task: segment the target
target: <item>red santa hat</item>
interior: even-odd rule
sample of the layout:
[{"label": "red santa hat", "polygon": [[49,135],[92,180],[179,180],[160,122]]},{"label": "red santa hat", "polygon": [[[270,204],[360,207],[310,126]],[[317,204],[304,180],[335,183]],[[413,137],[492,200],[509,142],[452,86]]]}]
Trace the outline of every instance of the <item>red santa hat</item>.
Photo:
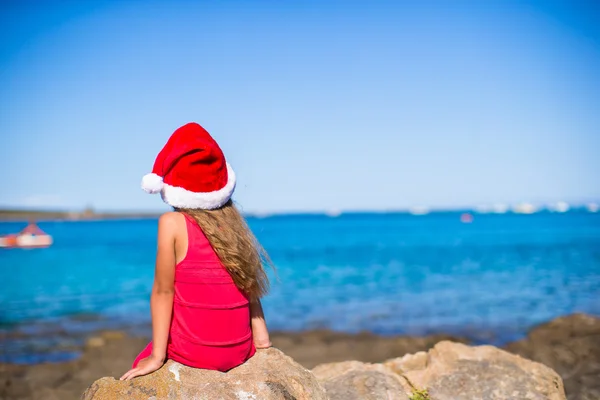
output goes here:
[{"label": "red santa hat", "polygon": [[142,189],[149,193],[160,193],[164,202],[174,207],[194,209],[215,209],[224,205],[231,197],[234,191],[236,183],[235,173],[226,161],[222,151],[216,142],[205,129],[196,123],[190,123],[181,127],[174,132],[158,155],[151,173],[144,176],[142,180]]}]

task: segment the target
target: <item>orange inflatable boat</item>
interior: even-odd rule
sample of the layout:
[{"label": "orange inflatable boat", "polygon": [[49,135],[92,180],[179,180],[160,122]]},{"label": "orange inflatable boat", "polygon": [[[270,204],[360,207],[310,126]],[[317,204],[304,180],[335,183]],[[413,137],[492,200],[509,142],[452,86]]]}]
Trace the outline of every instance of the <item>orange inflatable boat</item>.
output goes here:
[{"label": "orange inflatable boat", "polygon": [[27,227],[17,234],[13,234],[2,236],[0,236],[0,248],[42,248],[49,247],[53,242],[52,237],[41,230],[34,222],[30,222]]}]

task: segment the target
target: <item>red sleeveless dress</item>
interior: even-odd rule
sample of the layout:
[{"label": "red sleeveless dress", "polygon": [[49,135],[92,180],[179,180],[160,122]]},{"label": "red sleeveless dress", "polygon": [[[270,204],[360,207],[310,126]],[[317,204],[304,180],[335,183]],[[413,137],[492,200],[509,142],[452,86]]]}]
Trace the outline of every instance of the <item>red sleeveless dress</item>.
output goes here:
[{"label": "red sleeveless dress", "polygon": [[[188,236],[188,248],[185,258],[175,266],[173,311],[167,350],[167,358],[188,366],[211,370],[226,371],[243,363],[255,354],[253,341],[248,297],[237,288],[228,272],[224,267],[197,223],[184,213]],[[134,368],[141,359],[151,355],[152,342],[137,357],[133,365]]]}]

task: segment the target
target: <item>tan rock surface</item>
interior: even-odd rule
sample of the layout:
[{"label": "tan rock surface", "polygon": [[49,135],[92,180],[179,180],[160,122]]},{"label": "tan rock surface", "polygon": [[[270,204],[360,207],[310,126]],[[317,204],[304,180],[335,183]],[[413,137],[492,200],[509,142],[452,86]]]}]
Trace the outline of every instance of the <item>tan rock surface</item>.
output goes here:
[{"label": "tan rock surface", "polygon": [[438,343],[432,350],[389,360],[382,364],[368,364],[356,362],[335,363],[322,365],[315,368],[313,372],[326,391],[331,400],[378,399],[397,399],[406,400],[417,389],[426,389],[433,400],[464,400],[483,399],[490,400],[521,399],[544,400],[566,400],[561,377],[551,369],[541,364],[528,360],[491,346],[481,346],[473,347],[451,342],[445,341]]},{"label": "tan rock surface", "polygon": [[120,381],[113,378],[102,378],[93,383],[85,392],[82,399],[87,400],[131,399],[136,400],[186,399],[203,400],[221,399],[226,400],[310,400],[327,400],[325,392],[311,373],[277,349],[260,350],[246,363],[226,373],[190,368],[170,360],[159,370],[153,374],[128,381]]},{"label": "tan rock surface", "polygon": [[388,368],[381,364],[371,364],[354,361],[323,364],[316,367],[312,371],[326,391],[331,400],[341,399],[348,400],[358,400],[362,399],[369,400],[385,399],[386,400],[408,400],[407,392],[410,393],[410,387],[404,386],[405,382],[399,375],[395,374]]},{"label": "tan rock surface", "polygon": [[594,316],[582,314],[575,314],[562,317],[536,327],[531,330],[526,339],[507,345],[506,350],[544,364],[555,370],[562,377],[569,400],[600,400],[600,318]]},{"label": "tan rock surface", "polygon": [[426,388],[433,399],[440,400],[502,399],[521,399],[562,400],[566,399],[561,378],[555,371],[543,365],[514,355],[492,346],[467,346],[462,344],[445,341],[437,344],[426,356],[419,354],[388,361],[384,364],[403,376],[417,388]]}]

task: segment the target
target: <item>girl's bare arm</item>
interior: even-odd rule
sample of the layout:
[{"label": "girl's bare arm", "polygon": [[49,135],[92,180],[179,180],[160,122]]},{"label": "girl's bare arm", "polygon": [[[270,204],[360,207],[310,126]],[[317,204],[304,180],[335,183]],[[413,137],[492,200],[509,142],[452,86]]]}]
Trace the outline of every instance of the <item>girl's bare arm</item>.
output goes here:
[{"label": "girl's bare arm", "polygon": [[151,298],[152,327],[153,331],[153,345],[151,355],[141,360],[136,367],[131,369],[122,376],[120,380],[129,380],[135,377],[151,373],[159,369],[165,361],[173,306],[175,259],[175,238],[177,213],[167,213],[160,217],[158,229],[158,246],[155,270],[155,278]]},{"label": "girl's bare arm", "polygon": [[256,348],[267,348],[272,346],[269,336],[268,330],[266,324],[262,307],[260,300],[256,300],[250,303],[250,307],[252,331],[254,344]]},{"label": "girl's bare arm", "polygon": [[175,237],[177,225],[177,213],[166,213],[160,217],[158,231],[158,246],[155,270],[155,278],[151,298],[152,327],[153,333],[153,341],[152,356],[159,360],[164,361],[166,357],[167,348],[173,305],[175,264]]}]

